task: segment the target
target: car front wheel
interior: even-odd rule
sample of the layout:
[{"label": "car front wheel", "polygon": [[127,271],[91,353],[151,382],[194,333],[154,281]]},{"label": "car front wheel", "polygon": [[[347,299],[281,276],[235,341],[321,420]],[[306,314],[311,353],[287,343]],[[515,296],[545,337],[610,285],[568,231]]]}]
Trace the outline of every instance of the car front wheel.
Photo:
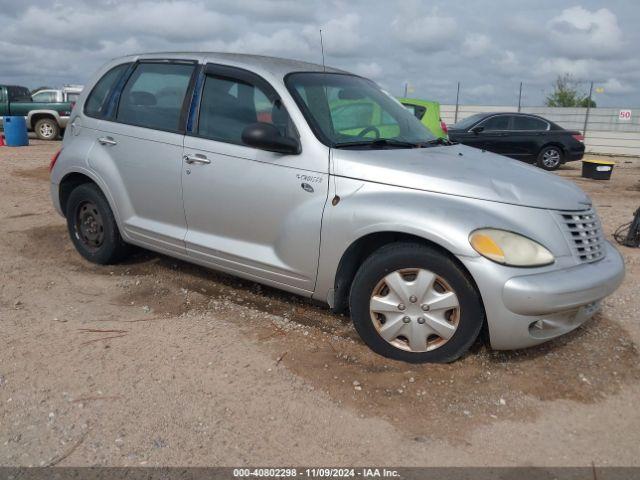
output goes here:
[{"label": "car front wheel", "polygon": [[559,168],[562,163],[563,157],[563,152],[559,147],[555,146],[549,146],[542,149],[539,153],[537,163],[539,167],[549,171],[555,170]]},{"label": "car front wheel", "polygon": [[451,362],[466,352],[477,338],[484,321],[484,311],[480,297],[468,275],[451,258],[436,250],[417,243],[396,243],[382,247],[365,260],[357,272],[352,285],[350,296],[351,316],[357,331],[365,343],[374,351],[386,357],[413,363],[432,362]]}]

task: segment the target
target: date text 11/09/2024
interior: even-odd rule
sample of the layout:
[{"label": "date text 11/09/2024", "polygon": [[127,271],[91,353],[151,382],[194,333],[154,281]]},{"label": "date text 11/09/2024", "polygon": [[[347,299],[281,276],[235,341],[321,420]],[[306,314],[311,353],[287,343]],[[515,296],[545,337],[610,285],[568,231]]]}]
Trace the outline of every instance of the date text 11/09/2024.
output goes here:
[{"label": "date text 11/09/2024", "polygon": [[254,468],[233,469],[233,476],[237,478],[247,477],[268,478],[302,477],[307,478],[353,478],[357,477],[368,478],[392,478],[400,476],[399,472],[393,469],[379,468],[362,468],[358,469],[352,468],[307,468],[303,469],[289,468]]}]

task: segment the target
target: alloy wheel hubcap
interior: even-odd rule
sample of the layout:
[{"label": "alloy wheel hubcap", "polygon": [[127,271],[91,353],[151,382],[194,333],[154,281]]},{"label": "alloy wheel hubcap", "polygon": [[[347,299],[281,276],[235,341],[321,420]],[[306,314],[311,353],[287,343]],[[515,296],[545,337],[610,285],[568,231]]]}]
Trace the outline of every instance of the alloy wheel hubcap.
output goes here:
[{"label": "alloy wheel hubcap", "polygon": [[76,219],[76,232],[77,236],[85,245],[91,249],[96,249],[100,247],[104,240],[104,227],[103,220],[96,206],[93,202],[83,202],[78,209],[78,213]]},{"label": "alloy wheel hubcap", "polygon": [[460,316],[460,304],[455,292],[444,279],[426,269],[413,268],[398,270],[386,275],[375,287],[370,298],[370,316],[376,330],[383,339],[395,347],[409,352],[422,352],[435,350],[449,341],[453,336],[458,328]]},{"label": "alloy wheel hubcap", "polygon": [[548,167],[554,167],[558,165],[560,161],[560,152],[554,149],[551,149],[546,151],[543,155],[543,164]]},{"label": "alloy wheel hubcap", "polygon": [[45,137],[49,137],[53,135],[53,130],[52,126],[46,123],[45,123],[40,126],[40,131],[41,135]]}]

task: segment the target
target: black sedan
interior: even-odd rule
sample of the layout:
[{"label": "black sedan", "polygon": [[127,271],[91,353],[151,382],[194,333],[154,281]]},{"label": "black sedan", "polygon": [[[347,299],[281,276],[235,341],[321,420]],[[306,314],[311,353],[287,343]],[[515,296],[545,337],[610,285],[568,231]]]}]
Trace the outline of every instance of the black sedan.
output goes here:
[{"label": "black sedan", "polygon": [[582,134],[577,131],[569,131],[550,121],[536,115],[515,113],[479,113],[471,116],[449,127],[448,133],[450,140],[510,157],[515,159],[533,163],[546,170],[556,170],[562,163],[582,159],[585,148]]}]

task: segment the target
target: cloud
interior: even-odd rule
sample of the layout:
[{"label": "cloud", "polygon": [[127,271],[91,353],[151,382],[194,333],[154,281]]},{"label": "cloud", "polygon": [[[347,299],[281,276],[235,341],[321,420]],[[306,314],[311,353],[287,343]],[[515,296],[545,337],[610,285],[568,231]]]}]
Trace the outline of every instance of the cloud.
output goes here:
[{"label": "cloud", "polygon": [[473,58],[482,56],[491,50],[492,46],[491,39],[487,36],[483,34],[468,34],[465,39],[462,45],[462,54],[467,57]]},{"label": "cloud", "polygon": [[379,64],[375,62],[369,63],[359,63],[355,65],[352,69],[353,72],[364,77],[374,79],[378,79],[382,76],[383,72],[383,68]]},{"label": "cloud", "polygon": [[429,53],[429,49],[439,49],[448,48],[447,42],[451,40],[457,36],[457,22],[452,16],[440,14],[438,9],[434,8],[430,14],[426,15],[400,15],[395,18],[392,23],[392,30],[398,40],[411,47],[424,53]]},{"label": "cloud", "polygon": [[589,56],[595,58],[602,58],[607,56],[621,54],[623,45],[623,34],[618,22],[616,15],[606,8],[602,8],[592,12],[580,6],[564,9],[560,14],[549,21],[547,26],[549,39],[561,55],[574,59]]},{"label": "cloud", "polygon": [[321,62],[318,29],[323,29],[326,63],[371,78],[395,94],[401,94],[407,81],[416,89],[413,95],[446,103],[455,101],[456,83],[460,80],[463,92],[478,103],[505,104],[512,102],[520,80],[524,82],[528,105],[540,104],[557,75],[569,73],[578,79],[605,86],[605,93],[598,95],[598,105],[640,104],[640,60],[634,47],[640,43],[640,9],[635,2],[607,2],[606,8],[594,7],[596,0],[542,0],[527,4],[498,0],[488,8],[470,0],[406,0],[398,3],[366,0],[85,0],[0,0],[0,83],[13,83],[33,87],[41,84],[86,83],[96,69],[111,58],[133,53],[155,51],[220,51],[265,54]]}]

